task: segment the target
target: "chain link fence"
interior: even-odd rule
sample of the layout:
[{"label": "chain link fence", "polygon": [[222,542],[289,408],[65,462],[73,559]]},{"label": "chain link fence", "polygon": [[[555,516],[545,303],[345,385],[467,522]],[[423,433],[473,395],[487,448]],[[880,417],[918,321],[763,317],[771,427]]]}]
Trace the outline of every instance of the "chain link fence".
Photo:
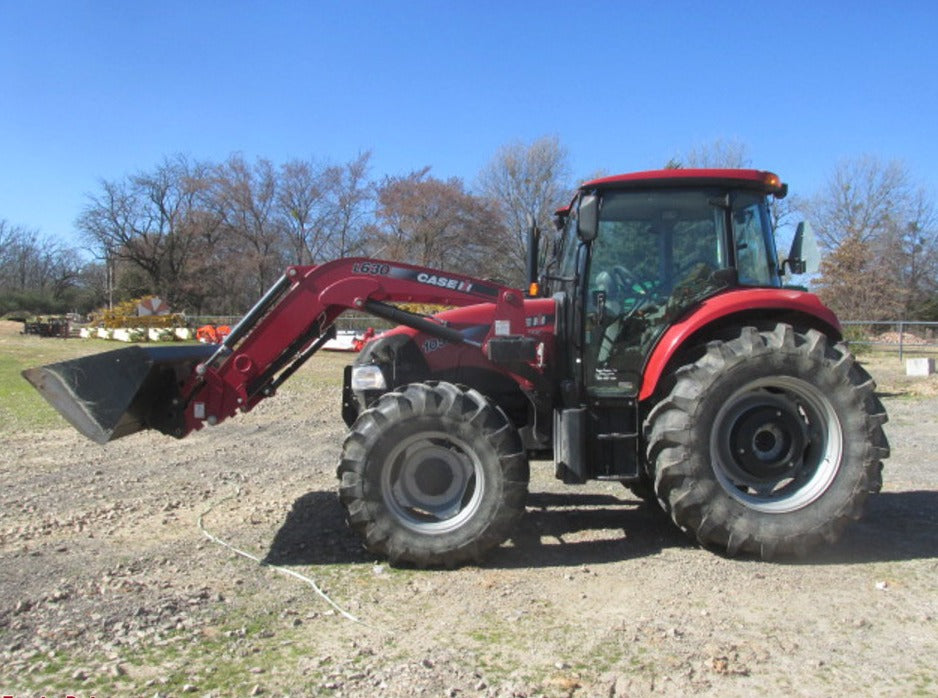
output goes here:
[{"label": "chain link fence", "polygon": [[865,350],[874,350],[880,352],[895,353],[898,359],[902,360],[907,357],[932,356],[938,355],[938,322],[898,321],[844,321],[842,323],[846,340],[854,352],[861,352]]}]

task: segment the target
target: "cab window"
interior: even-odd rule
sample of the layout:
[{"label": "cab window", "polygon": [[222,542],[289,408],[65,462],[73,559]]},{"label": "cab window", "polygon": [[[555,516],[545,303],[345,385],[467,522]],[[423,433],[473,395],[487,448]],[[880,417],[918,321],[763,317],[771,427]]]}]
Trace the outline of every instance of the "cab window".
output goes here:
[{"label": "cab window", "polygon": [[777,254],[774,248],[771,226],[764,197],[754,194],[742,193],[737,196],[733,206],[732,215],[733,234],[739,283],[743,285],[756,286],[779,286]]}]

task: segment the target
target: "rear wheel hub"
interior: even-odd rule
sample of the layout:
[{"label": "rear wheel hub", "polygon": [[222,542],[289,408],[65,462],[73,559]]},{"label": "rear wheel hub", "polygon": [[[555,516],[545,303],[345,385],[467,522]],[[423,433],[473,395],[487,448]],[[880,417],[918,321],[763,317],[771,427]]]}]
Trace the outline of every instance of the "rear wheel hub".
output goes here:
[{"label": "rear wheel hub", "polygon": [[842,428],[830,400],[815,386],[799,378],[784,376],[775,376],[754,381],[736,391],[723,405],[716,415],[711,434],[711,462],[718,481],[731,496],[755,510],[770,513],[785,513],[807,506],[825,491],[839,469],[842,447]]},{"label": "rear wheel hub", "polygon": [[775,480],[785,473],[790,473],[801,465],[808,439],[806,425],[797,410],[797,406],[786,399],[766,393],[748,397],[739,401],[724,419],[729,431],[729,439],[724,443],[722,457],[728,472],[732,473],[738,481],[756,487]]}]

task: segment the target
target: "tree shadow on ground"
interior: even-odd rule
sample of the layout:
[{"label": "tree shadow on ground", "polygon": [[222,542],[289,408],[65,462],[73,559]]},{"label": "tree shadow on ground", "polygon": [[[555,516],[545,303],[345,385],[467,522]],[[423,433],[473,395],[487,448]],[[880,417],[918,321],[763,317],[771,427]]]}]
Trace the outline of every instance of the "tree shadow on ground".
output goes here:
[{"label": "tree shadow on ground", "polygon": [[[606,494],[574,493],[530,493],[526,512],[509,542],[488,554],[482,566],[492,568],[526,568],[575,566],[619,561],[649,556],[670,548],[692,548],[696,545],[679,531],[656,505]],[[851,524],[840,542],[798,559],[778,561],[784,564],[824,565],[911,560],[938,557],[938,491],[884,492],[870,497],[863,520]],[[334,492],[316,492],[299,497],[274,537],[264,563],[282,565],[305,565],[374,562],[375,556],[364,550],[357,535],[346,526],[344,510]]]}]

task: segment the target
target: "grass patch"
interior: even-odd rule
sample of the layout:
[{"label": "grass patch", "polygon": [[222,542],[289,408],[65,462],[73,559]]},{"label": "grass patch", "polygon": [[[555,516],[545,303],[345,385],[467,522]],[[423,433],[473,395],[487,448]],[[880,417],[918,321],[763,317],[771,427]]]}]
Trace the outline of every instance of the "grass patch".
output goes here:
[{"label": "grass patch", "polygon": [[[2,320],[0,324],[0,435],[22,431],[37,431],[69,427],[67,423],[20,374],[26,369],[126,347],[125,343],[96,339],[73,339],[45,338],[20,334],[21,324]],[[344,365],[354,361],[354,354],[322,351],[314,357],[284,386],[288,392],[306,393],[316,389],[341,386]]]},{"label": "grass patch", "polygon": [[897,355],[871,354],[861,358],[860,362],[871,374],[876,382],[878,392],[888,394],[893,397],[914,398],[929,398],[938,396],[938,373],[925,377],[911,377],[906,375],[906,363],[898,359]]},{"label": "grass patch", "polygon": [[68,424],[41,397],[20,374],[25,369],[66,360],[116,348],[115,343],[102,340],[67,340],[20,335],[18,323],[2,322],[0,329],[0,433],[9,433],[25,430],[37,430],[64,427]]},{"label": "grass patch", "polygon": [[[82,695],[174,695],[197,691],[200,696],[210,692],[220,695],[247,695],[253,685],[271,683],[270,673],[276,667],[289,667],[303,657],[302,646],[295,642],[297,633],[270,630],[276,623],[276,617],[271,615],[227,619],[223,625],[197,631],[178,631],[157,641],[119,649],[117,662],[101,653],[89,656],[59,654],[51,660],[39,655],[33,660],[36,667],[16,679],[20,691]],[[321,677],[311,674],[304,677],[304,681],[316,682]],[[112,668],[120,666],[119,673]]]},{"label": "grass patch", "polygon": [[[249,695],[254,685],[260,685],[265,695],[296,691],[300,695],[320,695],[329,676],[335,672],[347,674],[366,659],[336,653],[334,648],[319,647],[306,622],[294,625],[276,610],[262,610],[252,603],[239,609],[220,607],[214,621],[195,629],[177,630],[143,639],[137,644],[90,652],[79,650],[34,655],[28,668],[10,681],[14,685],[10,695],[125,695],[129,696],[158,695],[173,696],[189,694],[226,696]],[[347,632],[344,620],[337,619],[336,626],[316,632]]]},{"label": "grass patch", "polygon": [[320,351],[307,362],[285,385],[286,389],[296,392],[307,392],[311,390],[332,387],[341,387],[344,367],[354,361],[356,354],[344,352]]}]

